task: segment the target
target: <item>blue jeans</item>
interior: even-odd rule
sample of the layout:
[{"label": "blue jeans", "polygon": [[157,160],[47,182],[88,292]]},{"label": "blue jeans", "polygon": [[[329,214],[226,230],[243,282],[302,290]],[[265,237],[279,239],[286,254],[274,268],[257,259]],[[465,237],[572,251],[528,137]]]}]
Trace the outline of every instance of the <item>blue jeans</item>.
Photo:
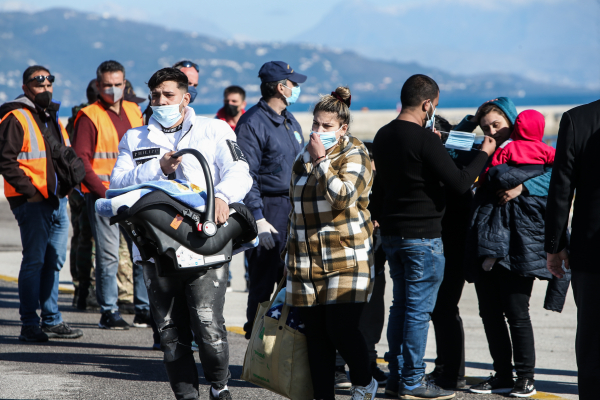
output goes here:
[{"label": "blue jeans", "polygon": [[[85,196],[85,200],[93,236],[95,241],[96,279],[96,292],[97,300],[101,308],[101,312],[117,310],[118,293],[117,276],[119,261],[119,250],[120,232],[118,224],[110,225],[110,219],[97,214],[95,210],[95,201],[99,198],[88,192]],[[134,305],[136,314],[143,310],[149,310],[149,304],[148,295],[143,276],[143,266],[133,263],[133,270],[134,296]]]},{"label": "blue jeans", "polygon": [[47,200],[33,203],[28,202],[21,205],[12,210],[20,229],[21,240],[23,248],[23,256],[18,281],[18,288],[20,304],[19,312],[24,326],[40,324],[40,318],[37,314],[37,309],[41,307],[41,316],[42,324],[50,326],[62,323],[62,318],[58,306],[59,273],[63,266],[66,259],[69,221],[67,213],[67,198],[60,199],[59,209],[54,209]]},{"label": "blue jeans", "polygon": [[405,239],[399,236],[382,236],[382,244],[388,260],[390,271],[390,275],[393,281],[393,300],[390,312],[387,334],[389,350],[385,357],[390,363],[389,367],[391,377],[401,376],[403,384],[408,387],[419,385],[424,374],[426,365],[423,361],[426,347],[429,323],[436,301],[439,288],[443,279],[445,262],[441,238],[429,239]]}]

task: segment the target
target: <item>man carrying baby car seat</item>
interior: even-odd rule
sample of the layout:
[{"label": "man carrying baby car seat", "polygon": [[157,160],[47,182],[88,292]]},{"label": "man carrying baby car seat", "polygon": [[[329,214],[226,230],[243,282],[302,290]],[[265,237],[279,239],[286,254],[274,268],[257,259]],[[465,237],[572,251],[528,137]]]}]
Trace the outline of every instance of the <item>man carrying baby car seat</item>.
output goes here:
[{"label": "man carrying baby car seat", "polygon": [[[242,201],[252,184],[247,161],[235,141],[235,135],[226,122],[210,118],[196,117],[194,110],[189,106],[188,79],[184,73],[174,68],[165,68],[156,72],[149,80],[153,113],[148,125],[128,130],[119,145],[119,154],[111,176],[110,189],[116,189],[151,181],[184,179],[206,190],[205,178],[199,162],[192,156],[174,158],[170,156],[179,150],[189,148],[200,150],[211,169],[215,195],[215,223],[224,224],[229,216],[229,204]],[[231,399],[227,384],[229,377],[229,351],[224,323],[223,312],[229,264],[202,272],[170,277],[159,277],[154,262],[143,262],[145,280],[151,305],[152,314],[160,332],[165,366],[172,389],[177,399],[197,399],[199,395],[199,380],[191,346],[193,330],[198,346],[200,358],[206,379],[211,383],[209,399]],[[134,262],[142,262],[138,249],[134,247]]]}]

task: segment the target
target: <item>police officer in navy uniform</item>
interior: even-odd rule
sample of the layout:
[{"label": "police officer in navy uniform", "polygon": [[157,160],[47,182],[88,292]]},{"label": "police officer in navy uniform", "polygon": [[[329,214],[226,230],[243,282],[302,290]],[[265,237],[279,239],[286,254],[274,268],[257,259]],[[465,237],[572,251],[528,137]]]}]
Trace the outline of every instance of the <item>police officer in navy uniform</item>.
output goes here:
[{"label": "police officer in navy uniform", "polygon": [[289,195],[289,189],[293,162],[304,146],[304,141],[300,125],[286,107],[297,101],[300,93],[299,84],[305,82],[307,77],[294,71],[290,65],[281,61],[272,61],[264,64],[259,71],[262,99],[241,117],[235,130],[238,144],[247,158],[253,180],[253,185],[244,202],[252,212],[257,222],[260,243],[259,247],[246,252],[249,277],[249,291],[247,311],[247,322],[244,327],[246,338],[250,338],[255,315],[259,303],[269,300],[275,284],[282,279],[284,268],[280,255],[286,243],[288,216],[291,210]]}]

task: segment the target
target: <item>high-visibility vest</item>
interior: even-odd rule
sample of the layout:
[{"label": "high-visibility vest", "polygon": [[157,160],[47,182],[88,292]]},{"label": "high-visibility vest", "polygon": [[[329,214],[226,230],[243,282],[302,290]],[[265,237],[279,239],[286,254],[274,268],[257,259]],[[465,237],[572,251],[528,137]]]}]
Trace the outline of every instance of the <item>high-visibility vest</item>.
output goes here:
[{"label": "high-visibility vest", "polygon": [[[29,178],[34,186],[46,199],[48,198],[47,169],[46,151],[44,139],[41,131],[38,125],[30,111],[26,109],[16,109],[6,114],[0,122],[1,123],[10,115],[14,115],[21,125],[24,132],[23,144],[20,152],[17,157],[19,166]],[[4,184],[4,192],[6,197],[12,197],[24,195],[17,192],[15,188],[5,181]],[[70,146],[69,138],[64,126],[58,121],[65,145]]]},{"label": "high-visibility vest", "polygon": [[[109,189],[110,176],[117,159],[119,140],[118,134],[107,112],[98,99],[98,101],[80,110],[76,118],[75,123],[76,125],[79,118],[84,114],[92,121],[98,133],[94,155],[91,164],[93,170],[100,179],[105,187]],[[121,112],[124,112],[132,128],[143,126],[143,119],[139,106],[135,103],[123,100],[121,104]],[[82,183],[82,190],[85,194],[91,191]]]}]

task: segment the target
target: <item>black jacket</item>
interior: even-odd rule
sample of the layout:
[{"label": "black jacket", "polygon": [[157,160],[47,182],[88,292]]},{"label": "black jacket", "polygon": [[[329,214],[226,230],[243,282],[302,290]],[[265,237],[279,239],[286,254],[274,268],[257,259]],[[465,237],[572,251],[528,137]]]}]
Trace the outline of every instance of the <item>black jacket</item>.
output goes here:
[{"label": "black jacket", "polygon": [[578,191],[575,197],[570,250],[570,264],[573,270],[600,273],[600,266],[598,262],[598,247],[600,243],[600,179],[598,178],[600,150],[600,100],[580,106],[565,112],[561,120],[558,136],[555,161],[550,184],[547,206],[545,251],[554,255],[566,247],[567,241],[566,233],[571,205],[575,191]]},{"label": "black jacket", "polygon": [[521,276],[551,280],[546,299],[545,308],[555,311],[562,311],[569,282],[570,275],[562,279],[554,278],[546,268],[546,253],[544,249],[544,220],[546,212],[546,197],[521,195],[502,206],[498,205],[498,198],[496,191],[514,188],[525,181],[544,173],[543,165],[513,167],[503,164],[490,169],[485,183],[475,194],[471,222],[467,238],[467,280],[474,283],[484,272],[481,266],[483,261],[487,257],[499,259],[494,269],[503,267]]}]

